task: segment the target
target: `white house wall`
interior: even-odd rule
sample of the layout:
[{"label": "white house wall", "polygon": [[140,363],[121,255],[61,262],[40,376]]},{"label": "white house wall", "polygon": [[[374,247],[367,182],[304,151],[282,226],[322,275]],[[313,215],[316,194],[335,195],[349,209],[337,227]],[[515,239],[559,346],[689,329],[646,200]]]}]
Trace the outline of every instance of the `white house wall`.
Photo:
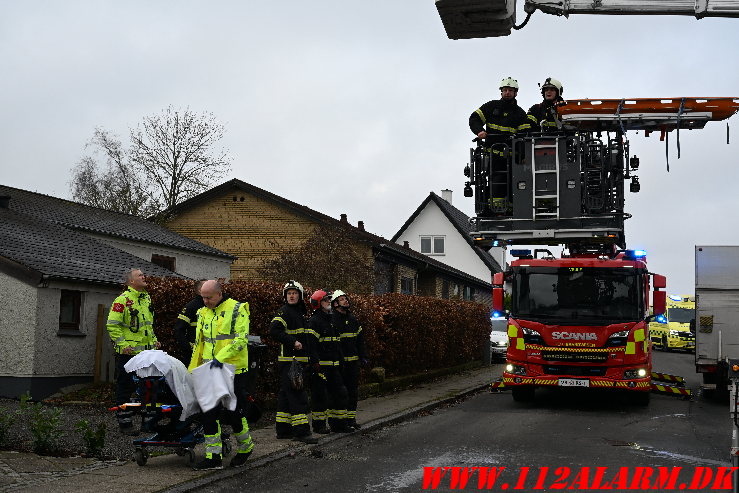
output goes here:
[{"label": "white house wall", "polygon": [[34,341],[34,332],[36,324],[37,288],[7,275],[0,272],[0,326],[0,338],[3,342],[0,346],[0,377],[32,376],[34,361],[33,355]]},{"label": "white house wall", "polygon": [[[89,285],[78,285],[70,284],[38,289],[36,337],[34,375],[42,377],[92,377],[94,373],[98,304],[105,306],[105,318],[107,318],[108,311],[119,290],[93,287]],[[59,335],[59,318],[61,289],[81,291],[80,322],[79,330],[84,336],[69,336]],[[107,331],[103,330],[103,336],[108,338]]]},{"label": "white house wall", "polygon": [[402,244],[407,241],[413,250],[420,252],[420,236],[445,236],[445,255],[429,255],[446,264],[490,284],[492,275],[490,270],[485,264],[474,252],[469,244],[433,201],[430,201],[395,242]]},{"label": "white house wall", "polygon": [[153,254],[174,257],[176,272],[192,279],[230,278],[231,260],[182,250],[168,248],[156,245],[127,241],[100,235],[89,235],[97,240],[150,262]]}]

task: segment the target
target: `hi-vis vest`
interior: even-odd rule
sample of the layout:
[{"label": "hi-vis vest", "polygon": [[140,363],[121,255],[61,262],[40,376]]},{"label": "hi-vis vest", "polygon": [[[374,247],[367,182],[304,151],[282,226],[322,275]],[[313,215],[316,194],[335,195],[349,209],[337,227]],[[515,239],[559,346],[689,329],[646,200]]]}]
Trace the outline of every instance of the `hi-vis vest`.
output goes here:
[{"label": "hi-vis vest", "polygon": [[122,354],[125,347],[133,348],[133,354],[137,354],[143,350],[154,349],[157,339],[154,333],[153,324],[153,313],[150,306],[151,301],[149,295],[146,291],[138,291],[129,287],[115,299],[110,310],[106,326],[115,348],[116,353]]},{"label": "hi-vis vest", "polygon": [[229,363],[235,366],[237,374],[248,371],[248,344],[249,324],[249,303],[242,303],[228,297],[212,310],[206,306],[199,309],[197,314],[196,338],[191,361],[188,368],[191,372],[195,368],[214,359],[224,363]]}]

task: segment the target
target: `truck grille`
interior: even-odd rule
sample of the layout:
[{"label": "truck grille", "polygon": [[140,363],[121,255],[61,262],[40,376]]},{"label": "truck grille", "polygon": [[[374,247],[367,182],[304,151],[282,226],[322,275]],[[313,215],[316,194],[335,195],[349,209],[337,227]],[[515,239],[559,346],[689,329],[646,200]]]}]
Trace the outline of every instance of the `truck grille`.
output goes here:
[{"label": "truck grille", "polygon": [[553,375],[591,376],[604,376],[606,372],[607,367],[590,367],[582,366],[546,365],[542,367],[546,374]]},{"label": "truck grille", "polygon": [[572,353],[551,351],[542,351],[542,359],[549,361],[561,361],[584,362],[603,362],[607,361],[608,354],[603,352],[595,353],[597,352],[576,352]]}]

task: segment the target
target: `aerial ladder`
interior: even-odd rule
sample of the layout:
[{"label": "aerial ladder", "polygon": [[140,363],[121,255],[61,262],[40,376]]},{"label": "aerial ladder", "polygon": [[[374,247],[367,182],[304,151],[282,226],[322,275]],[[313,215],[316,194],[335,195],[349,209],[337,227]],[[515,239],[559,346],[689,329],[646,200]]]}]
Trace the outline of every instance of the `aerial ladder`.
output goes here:
[{"label": "aerial ladder", "polygon": [[522,24],[516,25],[516,0],[436,0],[436,6],[448,37],[452,39],[464,39],[509,36],[512,30],[522,29],[535,11],[540,11],[547,14],[567,17],[580,14],[603,15],[674,15],[693,16],[697,19],[708,17],[739,18],[739,0],[548,0],[525,0],[524,9],[526,16]]}]

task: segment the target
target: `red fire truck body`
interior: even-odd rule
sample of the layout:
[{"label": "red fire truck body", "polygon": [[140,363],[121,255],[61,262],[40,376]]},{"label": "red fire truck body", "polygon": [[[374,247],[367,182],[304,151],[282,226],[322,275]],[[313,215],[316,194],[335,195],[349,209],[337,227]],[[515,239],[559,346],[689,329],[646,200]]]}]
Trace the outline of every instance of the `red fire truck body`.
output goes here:
[{"label": "red fire truck body", "polygon": [[[535,387],[551,386],[620,389],[634,392],[633,397],[637,402],[648,403],[651,386],[651,344],[649,339],[647,318],[650,313],[650,290],[653,283],[657,289],[664,287],[665,277],[656,275],[651,283],[644,256],[637,252],[626,250],[610,257],[606,255],[555,258],[551,255],[539,259],[526,254],[512,262],[507,272],[495,275],[493,292],[494,308],[502,310],[504,280],[510,283],[511,308],[508,320],[509,345],[503,379],[505,386],[511,388],[514,399],[522,401],[533,399]],[[655,311],[663,310],[666,292],[654,290]]]}]

